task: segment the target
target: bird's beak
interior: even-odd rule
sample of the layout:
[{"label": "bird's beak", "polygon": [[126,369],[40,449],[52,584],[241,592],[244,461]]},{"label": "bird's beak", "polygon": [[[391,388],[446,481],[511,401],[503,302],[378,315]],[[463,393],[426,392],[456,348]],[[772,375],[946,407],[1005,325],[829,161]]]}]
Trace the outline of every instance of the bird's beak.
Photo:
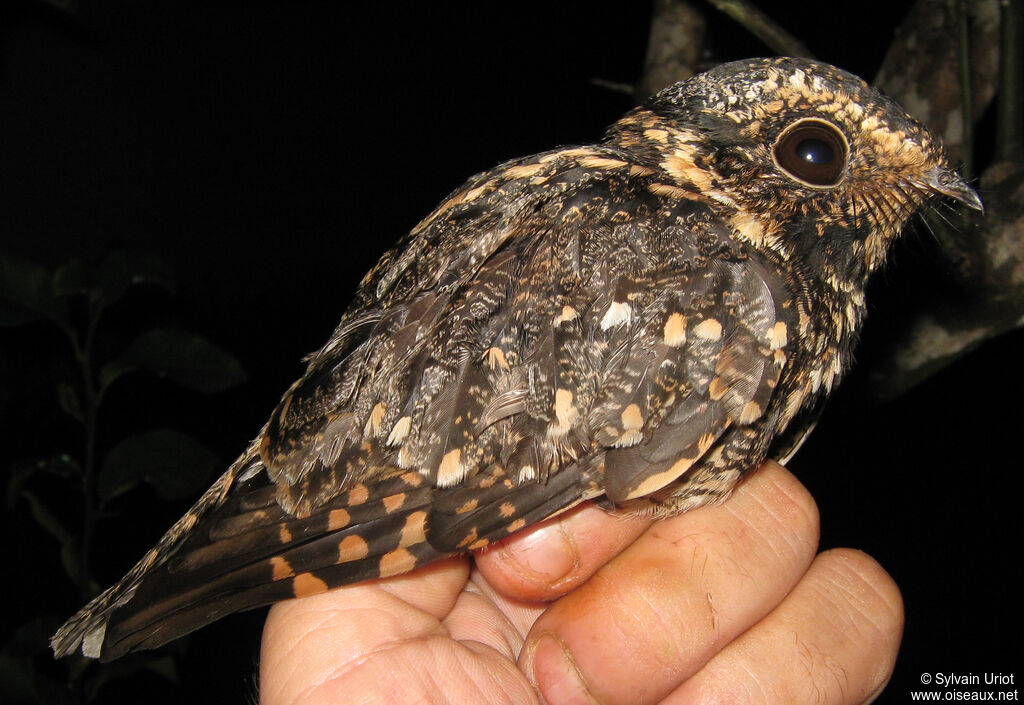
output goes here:
[{"label": "bird's beak", "polygon": [[926,173],[925,184],[937,193],[951,197],[968,207],[983,213],[984,207],[982,202],[976,192],[964,181],[962,177],[950,168],[943,166],[936,166]]}]

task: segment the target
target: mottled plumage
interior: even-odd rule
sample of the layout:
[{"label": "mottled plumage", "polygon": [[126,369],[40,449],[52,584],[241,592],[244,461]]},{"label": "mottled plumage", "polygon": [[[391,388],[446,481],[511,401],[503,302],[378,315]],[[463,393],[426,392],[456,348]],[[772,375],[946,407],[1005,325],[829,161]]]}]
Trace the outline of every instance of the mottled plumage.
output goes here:
[{"label": "mottled plumage", "polygon": [[164,643],[229,613],[366,579],[396,575],[439,558],[483,546],[589,498],[624,511],[670,515],[724,498],[785,430],[790,447],[798,442],[814,409],[847,369],[864,311],[864,285],[907,219],[931,196],[943,194],[980,209],[976,194],[948,167],[941,147],[926,129],[861,80],[827,65],[792,58],[731,63],[668,88],[614,124],[601,144],[555,150],[509,162],[474,177],[445,200],[367,275],[337,329],[287,393],[253,444],[124,579],[74,616],[52,640],[58,656],[75,650],[106,659]]}]

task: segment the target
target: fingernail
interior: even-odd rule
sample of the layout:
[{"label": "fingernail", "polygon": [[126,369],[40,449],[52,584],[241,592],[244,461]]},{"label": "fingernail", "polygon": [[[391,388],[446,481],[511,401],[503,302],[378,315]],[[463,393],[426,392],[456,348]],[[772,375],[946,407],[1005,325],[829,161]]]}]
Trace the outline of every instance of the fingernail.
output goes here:
[{"label": "fingernail", "polygon": [[535,531],[529,535],[517,540],[505,548],[505,557],[517,572],[527,579],[538,581],[548,581],[560,579],[570,573],[578,563],[578,555],[575,547],[558,523]]},{"label": "fingernail", "polygon": [[543,634],[538,639],[533,650],[532,659],[532,680],[547,705],[597,705],[597,701],[589,692],[568,648],[565,644],[550,634]]}]

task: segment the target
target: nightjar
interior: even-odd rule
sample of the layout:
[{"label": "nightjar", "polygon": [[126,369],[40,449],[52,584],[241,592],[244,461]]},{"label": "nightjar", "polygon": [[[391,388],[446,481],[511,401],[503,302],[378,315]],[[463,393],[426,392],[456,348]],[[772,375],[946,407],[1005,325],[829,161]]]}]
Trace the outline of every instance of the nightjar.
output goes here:
[{"label": "nightjar", "polygon": [[611,126],[602,142],[519,158],[473,177],[413,229],[362,281],[353,303],[251,445],[124,578],[73,616],[51,640],[54,651],[107,659],[165,643],[230,613],[367,579],[396,575],[437,559],[482,547],[587,499],[619,511],[671,515],[726,498],[741,477],[782,446],[793,449],[810,426],[816,409],[847,369],[864,314],[864,286],[907,220],[932,196],[944,195],[980,211],[978,195],[950,168],[939,142],[900,107],[855,76],[824,64],[790,57],[732,62],[667,88]]}]

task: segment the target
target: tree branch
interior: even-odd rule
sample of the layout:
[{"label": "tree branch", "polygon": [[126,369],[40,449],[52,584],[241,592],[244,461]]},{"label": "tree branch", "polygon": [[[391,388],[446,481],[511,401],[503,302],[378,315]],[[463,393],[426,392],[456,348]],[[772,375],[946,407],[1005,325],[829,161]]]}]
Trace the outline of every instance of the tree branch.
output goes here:
[{"label": "tree branch", "polygon": [[684,0],[655,0],[647,52],[643,73],[635,88],[635,100],[639,103],[668,85],[689,78],[695,74],[704,43],[706,24],[703,14],[690,3]]},{"label": "tree branch", "polygon": [[[922,297],[908,319],[875,350],[879,360],[869,372],[871,394],[879,398],[893,398],[984,342],[1024,323],[1024,171],[1019,158],[1003,160],[1024,118],[1011,95],[1019,93],[1020,47],[1007,45],[1017,33],[1000,26],[999,0],[982,0],[970,3],[919,0],[900,28],[875,82],[942,137],[953,160],[971,161],[972,130],[964,127],[968,120],[972,127],[992,102],[998,85],[1003,92],[997,117],[997,161],[983,171],[979,190],[987,208],[984,217],[965,216],[946,223],[931,221],[932,230],[944,244],[943,251],[954,274],[953,286],[945,290],[933,281],[916,285],[929,287],[928,296]],[[948,28],[962,26],[961,41],[954,41]]]},{"label": "tree branch", "polygon": [[707,0],[709,4],[728,16],[749,31],[779,55],[813,58],[813,54],[801,41],[747,0]]}]

